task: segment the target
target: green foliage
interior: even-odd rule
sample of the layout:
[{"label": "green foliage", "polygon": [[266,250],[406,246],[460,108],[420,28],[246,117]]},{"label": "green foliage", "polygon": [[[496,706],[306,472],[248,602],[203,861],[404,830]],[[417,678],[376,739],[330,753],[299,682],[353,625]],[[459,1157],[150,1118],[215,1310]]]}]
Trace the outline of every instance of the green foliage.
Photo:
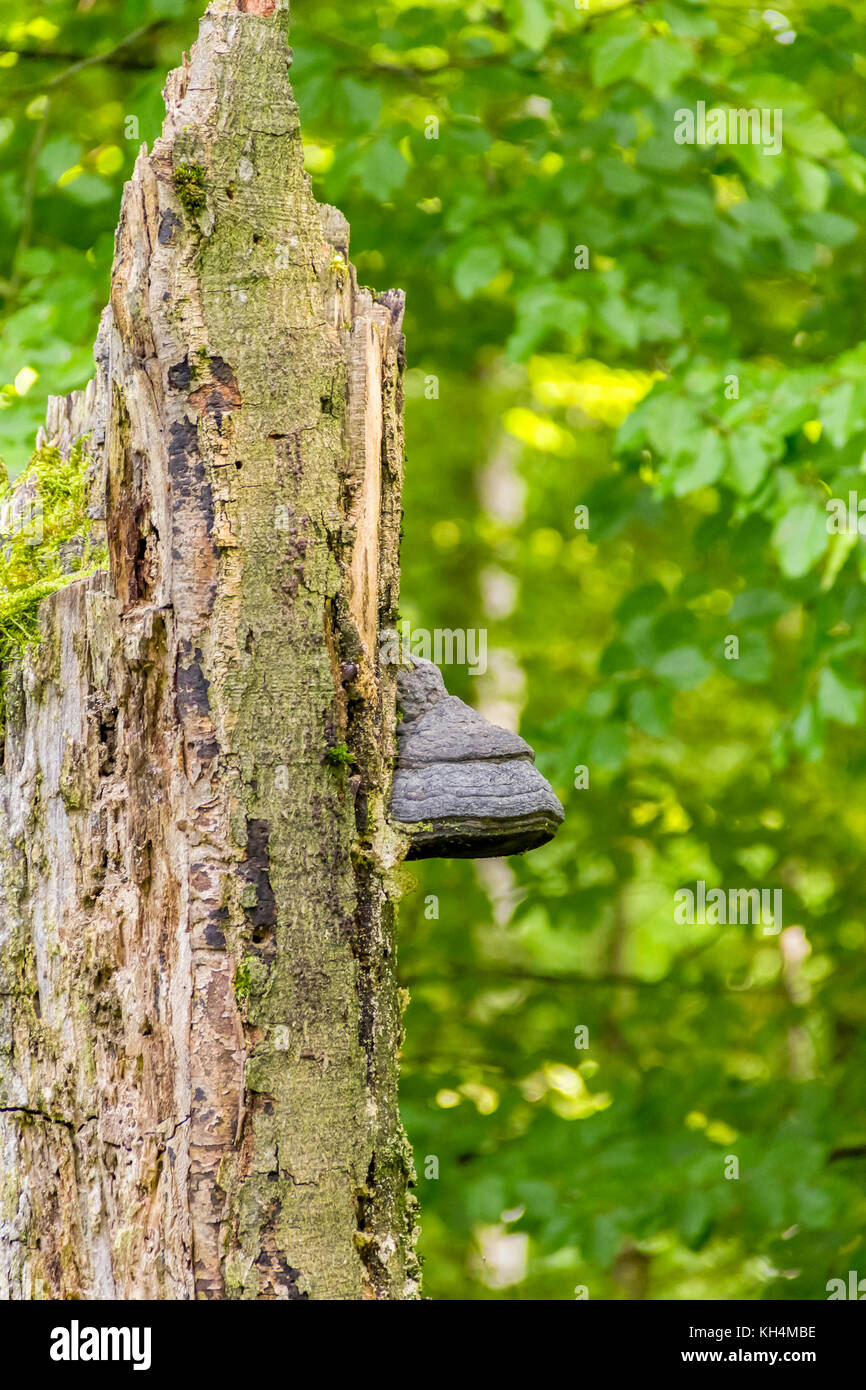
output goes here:
[{"label": "green foliage", "polygon": [[[800,0],[783,31],[771,11],[699,0],[595,1],[584,11],[563,0],[444,0],[440,3],[298,0],[293,6],[294,81],[316,195],[347,212],[361,280],[406,288],[408,458],[402,611],[415,627],[488,629],[489,672],[445,671],[453,692],[517,719],[567,806],[567,823],[550,847],[502,866],[433,861],[418,866],[420,889],[401,907],[401,965],[411,993],[403,1068],[403,1108],[419,1171],[427,1293],[440,1298],[568,1298],[583,1284],[594,1298],[826,1298],[825,1283],[863,1262],[866,1083],[866,936],[859,869],[866,832],[866,766],[862,738],[866,613],[863,540],[827,530],[826,503],[862,486],[866,448],[866,355],[861,324],[866,176],[866,35],[859,6]],[[137,152],[129,116],[149,143],[157,136],[164,73],[191,43],[203,0],[56,1],[41,14],[10,0],[0,30],[9,91],[0,126],[1,451],[20,469],[49,392],[82,385],[107,284],[120,188]],[[700,878],[712,886],[784,888],[785,931],[674,924],[672,893]],[[675,113],[697,104],[782,111],[784,141],[777,157],[751,145],[676,144]],[[69,59],[107,53],[143,26],[147,32],[103,62],[75,72]],[[727,1155],[739,1158],[740,1179],[724,1179]]]}]

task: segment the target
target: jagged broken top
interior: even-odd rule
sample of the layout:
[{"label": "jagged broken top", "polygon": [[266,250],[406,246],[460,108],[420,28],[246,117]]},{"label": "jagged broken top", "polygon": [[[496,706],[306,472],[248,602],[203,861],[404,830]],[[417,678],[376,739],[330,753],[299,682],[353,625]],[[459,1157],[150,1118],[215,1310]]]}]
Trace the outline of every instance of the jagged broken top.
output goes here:
[{"label": "jagged broken top", "polygon": [[543,844],[554,835],[565,814],[550,785],[534,766],[534,751],[517,733],[495,726],[461,700],[448,694],[441,673],[433,663],[413,657],[397,674],[398,701],[404,716],[398,728],[398,751],[390,813],[408,834],[411,846],[408,857],[488,857],[520,853]]}]

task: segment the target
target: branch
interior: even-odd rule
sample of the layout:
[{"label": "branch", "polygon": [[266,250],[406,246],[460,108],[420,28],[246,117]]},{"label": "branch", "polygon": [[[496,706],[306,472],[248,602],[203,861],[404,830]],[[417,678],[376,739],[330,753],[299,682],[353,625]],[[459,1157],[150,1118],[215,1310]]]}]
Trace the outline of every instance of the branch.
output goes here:
[{"label": "branch", "polygon": [[866,1145],[862,1145],[851,1147],[843,1147],[832,1151],[828,1160],[830,1163],[852,1159],[866,1158]]},{"label": "branch", "polygon": [[461,967],[459,971],[442,971],[432,975],[428,972],[416,975],[403,975],[400,980],[405,986],[433,981],[454,981],[468,974],[480,979],[503,979],[521,982],[554,986],[563,985],[570,986],[575,985],[619,987],[646,987],[655,988],[660,985],[673,983],[670,976],[654,980],[614,973],[587,975],[573,972],[549,974],[537,973],[514,967],[475,967],[470,965]]},{"label": "branch", "polygon": [[134,55],[122,56],[125,49],[167,24],[167,19],[159,19],[134,31],[121,40],[114,48],[106,52],[84,57],[79,54],[60,53],[43,50],[10,50],[29,60],[44,61],[63,61],[71,65],[46,83],[31,83],[13,90],[7,95],[16,96],[38,88],[42,90],[53,89],[84,70],[102,64],[124,70],[152,70],[155,65],[152,60],[148,61]]},{"label": "branch", "polygon": [[[426,983],[432,980],[455,981],[468,974],[480,979],[511,979],[519,982],[553,986],[572,985],[601,986],[612,988],[627,987],[656,989],[667,986],[683,987],[681,975],[683,968],[716,945],[715,939],[710,939],[688,949],[672,960],[665,976],[653,979],[615,972],[607,972],[591,975],[574,972],[536,973],[517,966],[487,966],[477,967],[472,964],[461,965],[459,971],[437,972],[434,976],[427,972],[412,976],[400,976],[404,985]],[[732,987],[725,981],[705,977],[689,985],[689,988],[702,990],[707,993],[728,992]],[[770,985],[754,989],[754,994],[772,992],[776,986]]]}]

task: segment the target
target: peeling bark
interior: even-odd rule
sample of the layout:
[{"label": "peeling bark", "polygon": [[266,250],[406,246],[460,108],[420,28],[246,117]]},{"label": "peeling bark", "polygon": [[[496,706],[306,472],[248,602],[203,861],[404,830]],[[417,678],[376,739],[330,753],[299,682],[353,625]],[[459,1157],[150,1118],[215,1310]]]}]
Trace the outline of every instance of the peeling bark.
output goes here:
[{"label": "peeling bark", "polygon": [[67,585],[41,605],[42,639],[7,676],[8,721],[0,803],[0,1298],[414,1298],[417,1294],[411,1159],[396,1107],[401,1008],[395,977],[394,908],[406,842],[386,822],[395,731],[395,671],[378,661],[378,632],[396,620],[402,445],[402,296],[360,290],[348,258],[349,228],[337,210],[317,206],[303,168],[298,112],[290,88],[286,5],[269,0],[213,0],[190,58],[168,78],[163,138],[141,154],[124,195],[110,298],[97,345],[97,378],[86,391],[52,403],[44,435],[66,453],[83,434],[92,460],[90,515],[107,536],[110,570]]}]

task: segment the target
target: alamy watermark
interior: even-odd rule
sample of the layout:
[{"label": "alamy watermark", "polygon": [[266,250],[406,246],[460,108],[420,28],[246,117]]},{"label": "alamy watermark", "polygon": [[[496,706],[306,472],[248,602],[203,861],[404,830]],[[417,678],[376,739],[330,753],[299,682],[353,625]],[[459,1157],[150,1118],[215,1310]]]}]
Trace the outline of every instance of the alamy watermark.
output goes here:
[{"label": "alamy watermark", "polygon": [[674,139],[677,144],[722,145],[750,145],[761,146],[765,155],[779,155],[782,149],[783,113],[781,109],[755,108],[707,108],[705,101],[698,101],[695,108],[680,108],[674,112]]},{"label": "alamy watermark", "polygon": [[394,665],[401,665],[408,655],[435,662],[438,666],[449,665],[467,666],[469,675],[483,675],[487,669],[487,629],[434,629],[413,628],[408,620],[401,620],[395,629],[387,629],[381,636],[380,652],[382,660]]},{"label": "alamy watermark", "polygon": [[830,1279],[825,1286],[828,1296],[828,1301],[845,1300],[862,1301],[866,1300],[866,1279],[859,1278],[858,1271],[849,1270],[847,1283],[841,1278]]},{"label": "alamy watermark", "polygon": [[826,503],[827,518],[826,527],[829,534],[857,535],[866,536],[866,498],[861,499],[855,490],[848,493],[847,503],[841,498],[829,498]]},{"label": "alamy watermark", "polygon": [[781,889],[707,889],[706,882],[696,881],[695,890],[686,888],[678,889],[674,895],[675,908],[674,919],[678,925],[692,924],[725,925],[763,925],[763,935],[779,935],[783,924],[783,895]]},{"label": "alamy watermark", "polygon": [[135,1371],[150,1370],[152,1357],[152,1330],[148,1327],[82,1327],[77,1319],[73,1319],[68,1327],[56,1326],[51,1333],[50,1359],[56,1362],[130,1362]]}]

